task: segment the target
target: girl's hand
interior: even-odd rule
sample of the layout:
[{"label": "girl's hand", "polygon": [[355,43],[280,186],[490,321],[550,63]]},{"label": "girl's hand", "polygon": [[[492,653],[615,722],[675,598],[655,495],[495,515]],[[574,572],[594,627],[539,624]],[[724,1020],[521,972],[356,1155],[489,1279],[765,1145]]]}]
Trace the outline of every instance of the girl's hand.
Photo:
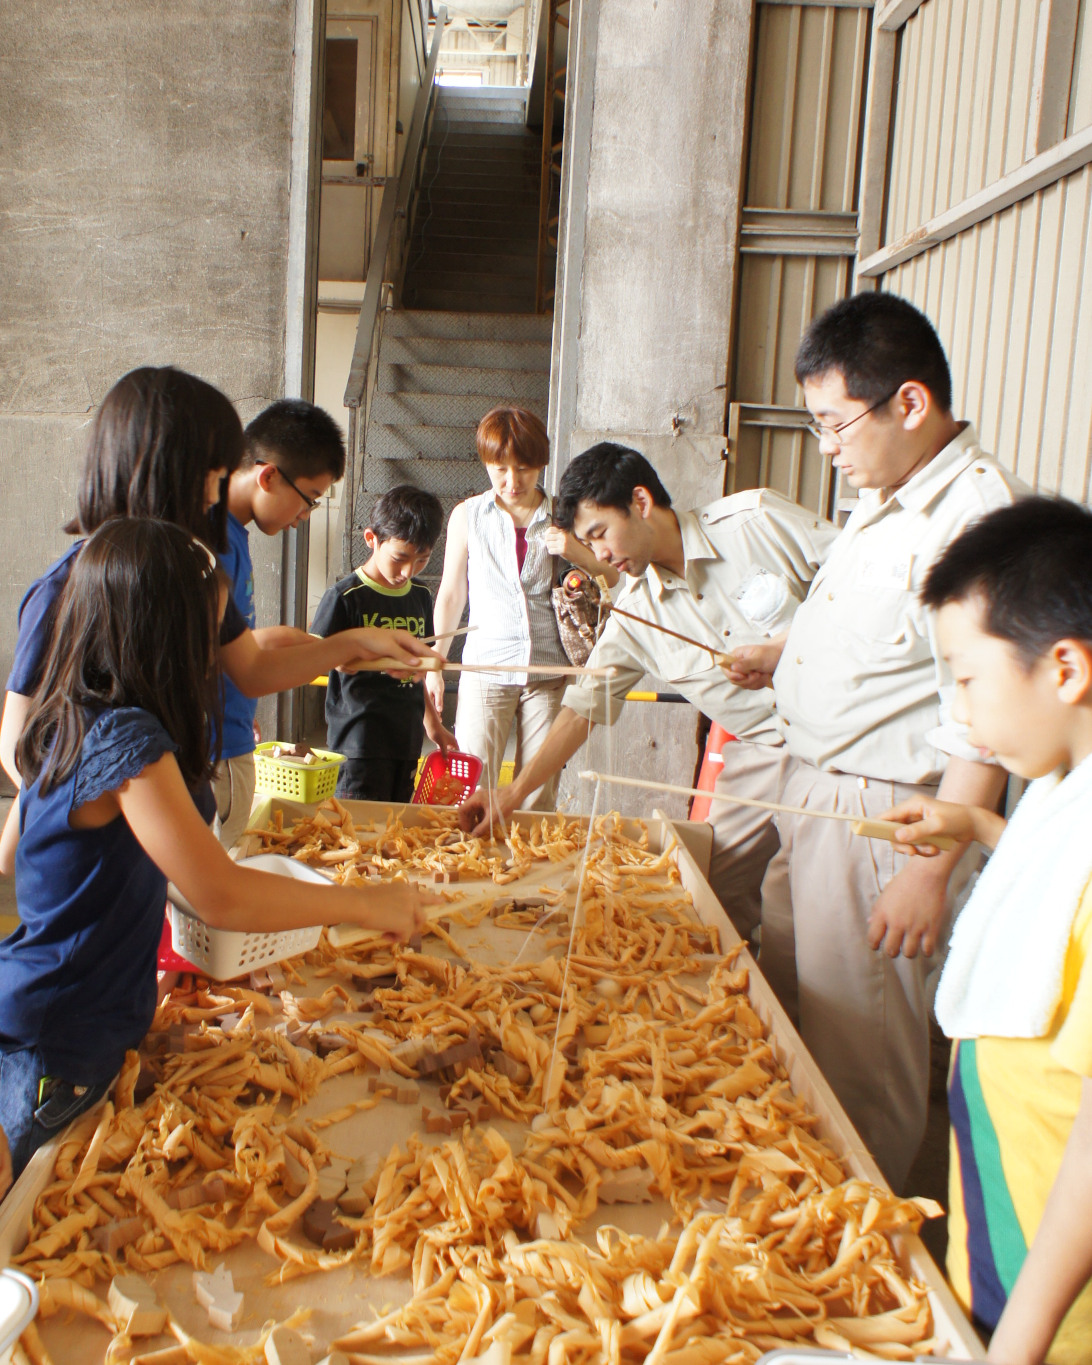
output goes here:
[{"label": "girl's hand", "polygon": [[980,837],[980,816],[990,814],[977,807],[960,805],[925,797],[915,797],[882,813],[878,818],[901,823],[905,827],[895,833],[894,847],[903,852],[932,858],[942,851],[934,845],[921,842],[926,837],[936,835],[947,835],[961,844],[969,844]]},{"label": "girl's hand", "polygon": [[[420,676],[420,670],[416,667],[421,659],[442,659],[435,650],[419,641],[406,630],[391,630],[374,627],[361,627],[340,633],[339,638],[352,645],[357,658],[366,661],[377,659],[391,659],[407,665],[406,671],[389,670],[391,676],[402,679]],[[352,672],[355,660],[350,657],[342,671]]]},{"label": "girl's hand", "polygon": [[394,941],[405,942],[428,926],[427,906],[444,904],[442,897],[411,882],[391,882],[372,888],[360,889],[361,912],[357,922],[363,927],[378,931]]}]

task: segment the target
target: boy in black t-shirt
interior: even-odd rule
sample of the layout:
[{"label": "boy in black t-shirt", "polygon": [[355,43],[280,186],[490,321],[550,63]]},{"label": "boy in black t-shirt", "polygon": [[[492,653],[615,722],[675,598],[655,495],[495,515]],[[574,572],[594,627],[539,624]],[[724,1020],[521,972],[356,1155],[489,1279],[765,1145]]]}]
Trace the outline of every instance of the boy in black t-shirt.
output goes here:
[{"label": "boy in black t-shirt", "polygon": [[[383,673],[334,671],[329,676],[325,706],[329,749],[346,755],[335,792],[340,798],[406,802],[412,797],[423,732],[444,752],[456,746],[455,736],[445,729],[420,680],[399,681]],[[378,498],[364,537],[371,554],[364,564],[325,592],[310,631],[322,638],[359,625],[404,630],[419,638],[433,635],[433,604],[428,590],[411,578],[426,566],[444,523],[439,499],[410,485],[399,485]]]}]

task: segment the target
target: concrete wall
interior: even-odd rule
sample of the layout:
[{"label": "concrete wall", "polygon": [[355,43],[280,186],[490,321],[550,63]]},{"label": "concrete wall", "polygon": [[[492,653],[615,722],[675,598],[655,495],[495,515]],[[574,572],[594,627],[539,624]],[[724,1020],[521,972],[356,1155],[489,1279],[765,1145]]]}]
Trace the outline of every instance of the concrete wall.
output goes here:
[{"label": "concrete wall", "polygon": [[[26,586],[66,545],[59,527],[73,510],[77,471],[90,413],[117,377],[140,363],[177,363],[226,390],[245,421],[283,392],[293,64],[294,0],[188,0],[184,6],[166,6],[151,0],[100,0],[92,6],[57,0],[49,5],[7,5],[0,65],[0,121],[4,174],[0,182],[0,277],[5,281],[0,336],[0,667],[7,673],[14,644],[16,607]],[[280,543],[254,536],[260,621],[280,619]]]},{"label": "concrete wall", "polygon": [[[751,0],[699,0],[683,5],[650,0],[574,0],[569,42],[561,219],[562,236],[555,317],[550,426],[559,472],[575,454],[599,439],[614,439],[641,449],[656,466],[678,506],[687,507],[721,496],[723,481],[725,382],[731,363],[730,351],[751,28]],[[682,705],[633,705],[620,723],[617,770],[688,782],[694,766],[695,711]],[[639,794],[635,803],[618,800],[619,809],[648,809],[648,799]]]}]

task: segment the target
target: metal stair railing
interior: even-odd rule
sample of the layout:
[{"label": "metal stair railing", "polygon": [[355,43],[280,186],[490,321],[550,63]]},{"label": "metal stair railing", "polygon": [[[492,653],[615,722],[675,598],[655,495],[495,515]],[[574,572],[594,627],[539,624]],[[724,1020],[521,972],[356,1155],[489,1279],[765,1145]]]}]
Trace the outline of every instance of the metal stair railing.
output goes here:
[{"label": "metal stair railing", "polygon": [[353,354],[343,402],[349,412],[349,434],[342,511],[342,575],[352,569],[352,535],[354,522],[358,459],[367,423],[367,415],[376,384],[382,313],[399,296],[412,226],[412,206],[419,181],[421,158],[426,145],[426,130],[430,120],[440,48],[447,19],[447,5],[438,6],[425,74],[415,103],[399,181],[384,188],[359,317]]}]

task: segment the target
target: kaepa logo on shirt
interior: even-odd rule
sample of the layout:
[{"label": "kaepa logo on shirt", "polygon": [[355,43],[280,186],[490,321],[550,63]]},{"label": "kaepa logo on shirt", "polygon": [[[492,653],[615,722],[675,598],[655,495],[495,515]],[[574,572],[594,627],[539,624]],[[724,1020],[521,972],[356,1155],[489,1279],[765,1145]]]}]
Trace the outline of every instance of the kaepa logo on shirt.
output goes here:
[{"label": "kaepa logo on shirt", "polygon": [[368,615],[364,615],[361,623],[363,627],[396,630],[405,630],[415,636],[425,636],[425,622],[423,617],[388,616],[382,615],[377,611]]}]

